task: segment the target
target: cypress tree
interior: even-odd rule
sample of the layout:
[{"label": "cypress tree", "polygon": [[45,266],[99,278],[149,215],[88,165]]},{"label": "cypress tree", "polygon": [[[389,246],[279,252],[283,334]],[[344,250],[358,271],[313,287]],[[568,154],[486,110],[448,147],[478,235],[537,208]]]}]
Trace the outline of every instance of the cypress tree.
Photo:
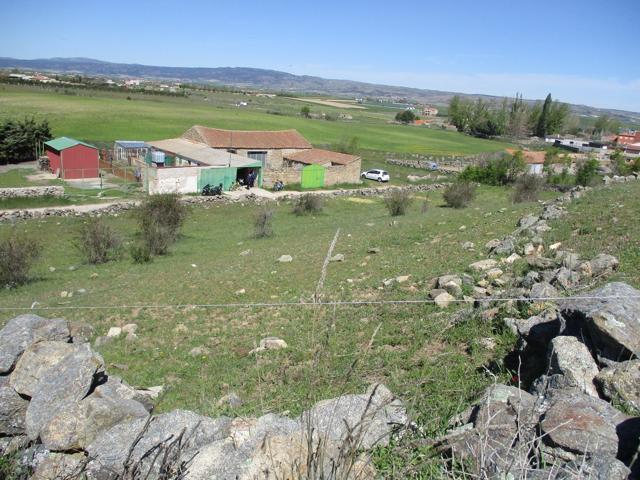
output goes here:
[{"label": "cypress tree", "polygon": [[547,131],[548,119],[550,110],[552,103],[552,98],[550,92],[546,98],[540,115],[537,123],[535,131],[535,135],[541,138],[545,138]]}]

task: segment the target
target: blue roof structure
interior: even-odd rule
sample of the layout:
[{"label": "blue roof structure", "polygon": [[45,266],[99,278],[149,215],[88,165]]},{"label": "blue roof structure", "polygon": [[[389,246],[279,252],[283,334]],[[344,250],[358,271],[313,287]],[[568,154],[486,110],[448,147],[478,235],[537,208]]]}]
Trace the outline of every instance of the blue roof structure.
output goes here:
[{"label": "blue roof structure", "polygon": [[143,141],[130,141],[116,140],[115,144],[124,148],[149,148],[149,145]]}]

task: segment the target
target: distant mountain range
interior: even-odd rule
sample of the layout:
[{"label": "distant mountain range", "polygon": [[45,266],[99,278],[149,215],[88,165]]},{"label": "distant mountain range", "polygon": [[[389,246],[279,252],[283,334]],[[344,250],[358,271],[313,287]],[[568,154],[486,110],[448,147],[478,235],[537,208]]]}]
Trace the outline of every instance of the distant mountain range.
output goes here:
[{"label": "distant mountain range", "polygon": [[[456,92],[452,92],[385,85],[337,79],[327,79],[315,76],[297,75],[274,70],[240,67],[219,67],[215,68],[193,67],[173,67],[133,64],[113,63],[87,58],[55,58],[30,60],[0,57],[0,69],[9,69],[14,68],[47,72],[74,73],[93,76],[118,77],[179,81],[193,83],[211,83],[237,87],[303,94],[318,94],[334,96],[390,98],[404,98],[422,103],[441,105],[446,104]],[[573,113],[588,116],[597,116],[605,114],[625,122],[636,123],[640,122],[640,113],[570,104]],[[500,97],[478,94],[458,94],[462,96],[477,98],[496,99]]]}]

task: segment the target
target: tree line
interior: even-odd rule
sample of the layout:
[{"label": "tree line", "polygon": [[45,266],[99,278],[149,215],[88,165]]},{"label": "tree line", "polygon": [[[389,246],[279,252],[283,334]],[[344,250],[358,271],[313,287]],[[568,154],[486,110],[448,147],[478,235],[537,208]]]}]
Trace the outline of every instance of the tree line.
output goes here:
[{"label": "tree line", "polygon": [[558,133],[562,130],[569,114],[569,105],[553,100],[550,93],[543,102],[538,102],[532,105],[525,102],[519,93],[514,99],[505,98],[499,103],[492,102],[479,99],[475,100],[463,98],[457,95],[452,98],[449,105],[449,121],[460,131],[476,136],[486,138],[501,136],[520,138],[528,136],[537,136],[543,139],[546,135]]},{"label": "tree line", "polygon": [[36,160],[36,154],[37,146],[52,138],[51,131],[47,120],[38,121],[31,117],[20,120],[9,119],[0,123],[0,164],[17,163]]}]

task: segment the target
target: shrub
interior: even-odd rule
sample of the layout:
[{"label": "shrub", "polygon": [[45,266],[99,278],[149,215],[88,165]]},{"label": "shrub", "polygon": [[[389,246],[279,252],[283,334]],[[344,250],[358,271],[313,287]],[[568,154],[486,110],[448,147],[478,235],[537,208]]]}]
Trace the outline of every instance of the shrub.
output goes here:
[{"label": "shrub", "polygon": [[324,206],[324,202],[323,198],[319,195],[308,194],[304,194],[296,198],[294,202],[293,212],[297,215],[303,215],[309,213],[318,213],[322,212]]},{"label": "shrub", "polygon": [[579,185],[586,186],[590,185],[594,182],[597,175],[598,161],[592,158],[581,163],[578,167],[576,173],[576,184]]},{"label": "shrub", "polygon": [[99,264],[104,263],[116,257],[119,251],[121,244],[121,239],[101,218],[91,218],[80,228],[79,237],[75,245],[89,264]]},{"label": "shrub", "polygon": [[139,264],[148,263],[152,259],[151,252],[149,246],[145,243],[133,243],[130,248],[130,254],[132,258],[133,262]]},{"label": "shrub", "polygon": [[40,256],[41,248],[39,242],[22,234],[12,232],[8,237],[0,241],[0,285],[9,288],[25,284],[29,281],[29,273],[32,266],[35,261]]},{"label": "shrub", "polygon": [[506,154],[500,158],[489,160],[477,165],[471,165],[466,167],[460,175],[459,179],[469,182],[475,182],[490,185],[505,185],[514,182],[525,169],[525,164],[522,151],[518,151],[513,155]]},{"label": "shrub", "polygon": [[513,196],[513,202],[515,203],[530,202],[537,201],[539,193],[544,184],[543,178],[537,175],[530,174],[526,174],[519,177],[515,184]]},{"label": "shrub", "polygon": [[386,206],[391,216],[400,216],[405,214],[408,208],[412,201],[410,195],[406,192],[402,190],[392,190],[384,199]]},{"label": "shrub", "polygon": [[149,250],[152,255],[162,255],[167,253],[169,248],[177,239],[180,230],[187,216],[187,208],[180,201],[178,195],[174,194],[161,194],[148,197],[138,210],[138,214],[142,237]]},{"label": "shrub", "polygon": [[254,234],[256,238],[263,238],[272,236],[273,234],[272,220],[274,215],[274,211],[267,207],[263,207],[258,210],[255,216],[254,224],[255,228],[255,232]]},{"label": "shrub", "polygon": [[447,205],[453,208],[464,208],[474,199],[476,192],[476,185],[467,181],[458,181],[448,186],[443,193],[443,197]]}]

